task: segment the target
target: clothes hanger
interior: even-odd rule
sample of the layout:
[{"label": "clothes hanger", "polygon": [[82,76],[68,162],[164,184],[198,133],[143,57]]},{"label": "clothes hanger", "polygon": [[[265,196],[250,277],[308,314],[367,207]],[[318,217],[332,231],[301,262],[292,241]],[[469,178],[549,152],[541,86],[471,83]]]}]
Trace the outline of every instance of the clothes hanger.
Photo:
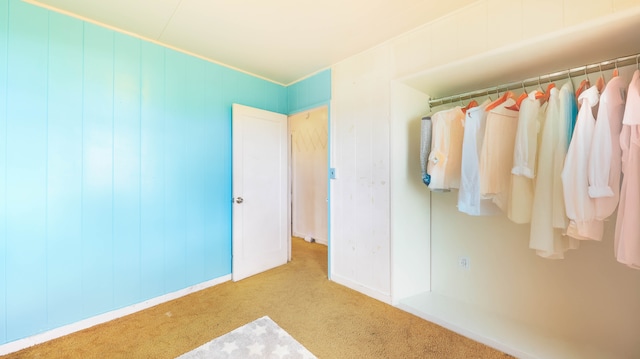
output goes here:
[{"label": "clothes hanger", "polygon": [[555,84],[556,83],[550,83],[547,87],[547,88],[545,92],[542,97],[543,101],[548,101],[550,97],[551,90],[556,87]]},{"label": "clothes hanger", "polygon": [[588,77],[587,71],[587,67],[585,64],[584,71],[585,75],[585,79],[581,82],[577,90],[576,91],[576,98],[587,88],[590,86],[590,81]]},{"label": "clothes hanger", "polygon": [[603,75],[601,63],[600,65],[599,63],[600,76],[597,80],[596,85],[597,88],[600,93],[601,93],[604,88],[605,82],[604,73]]},{"label": "clothes hanger", "polygon": [[618,59],[616,59],[615,62],[614,67],[615,67],[612,74],[612,77],[616,77],[619,76],[619,72],[617,62],[618,64]]},{"label": "clothes hanger", "polygon": [[538,76],[538,89],[536,89],[535,99],[540,99],[544,98],[545,95],[542,89],[541,83],[540,76]]},{"label": "clothes hanger", "polygon": [[511,106],[507,107],[507,109],[517,111],[519,111],[521,104],[524,99],[528,97],[525,86],[524,87],[524,82],[521,83],[523,91],[523,92],[517,99],[515,104]]},{"label": "clothes hanger", "polygon": [[468,105],[464,107],[463,111],[465,112],[470,109],[478,106],[478,103],[475,99],[471,101],[467,104]]},{"label": "clothes hanger", "polygon": [[514,97],[514,95],[511,91],[507,90],[507,91],[495,101],[489,104],[486,109],[487,112],[490,111],[503,103],[508,99]]}]

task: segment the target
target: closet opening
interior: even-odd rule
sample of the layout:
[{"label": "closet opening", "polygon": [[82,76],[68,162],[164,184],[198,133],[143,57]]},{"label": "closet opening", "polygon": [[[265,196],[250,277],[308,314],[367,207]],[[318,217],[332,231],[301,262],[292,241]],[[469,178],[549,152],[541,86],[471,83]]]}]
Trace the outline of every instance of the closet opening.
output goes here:
[{"label": "closet opening", "polygon": [[[583,174],[598,158],[585,144],[611,148],[611,153],[603,148],[607,162],[599,166],[606,175],[604,182],[612,188],[625,187],[614,175],[614,150],[622,144],[621,129],[629,101],[637,101],[640,53],[576,67],[562,66],[555,72],[523,76],[524,80],[491,86],[458,94],[429,99],[429,113],[423,117],[434,123],[450,115],[465,126],[460,148],[471,140],[469,161],[449,161],[466,168],[466,186],[454,185],[444,189],[440,178],[430,195],[430,205],[419,212],[431,222],[429,234],[430,244],[429,270],[417,275],[406,271],[395,283],[430,281],[431,288],[419,292],[418,284],[404,288],[398,297],[399,308],[515,356],[525,358],[550,357],[603,358],[623,357],[638,350],[632,335],[607,336],[611,328],[626,328],[616,333],[631,332],[637,321],[627,313],[639,311],[638,292],[626,289],[639,278],[632,265],[629,269],[626,251],[617,251],[613,243],[632,239],[616,236],[616,226],[621,213],[616,200],[605,202],[598,209],[610,208],[600,221],[604,222],[602,237],[581,237],[579,246],[569,247],[569,221],[564,224],[549,215],[555,213],[568,218],[574,211],[566,211],[566,202],[560,212],[545,209],[559,202],[539,201],[533,207],[533,198],[553,198],[554,188],[545,183],[563,183],[563,172]],[[498,128],[501,138],[512,138],[515,142],[493,153],[506,153],[513,164],[506,167],[503,194],[495,199],[484,197],[479,180],[474,190],[470,179],[479,179],[482,175],[469,175],[469,163],[480,165],[486,152],[478,142],[496,144],[487,140]],[[529,121],[522,121],[532,139],[527,143],[536,145],[535,152],[527,152],[530,162],[522,164],[535,168],[533,179],[514,172],[516,161],[516,138],[522,113],[530,115]],[[406,249],[408,240],[396,236],[396,268],[419,259],[415,253]],[[592,196],[584,182],[568,176],[569,180],[562,189],[582,189],[585,207],[595,198],[614,199],[614,196]],[[490,117],[477,116],[473,109],[489,112],[487,105],[510,93],[494,114],[500,126],[489,126]],[[429,125],[428,138],[430,143],[454,143],[453,136],[436,138],[435,129],[441,129],[442,120],[438,126]],[[505,210],[481,212],[480,198],[490,204],[508,203]],[[561,103],[561,94],[568,103],[581,101],[583,113]],[[577,154],[588,154],[579,161],[587,166],[568,166],[569,160],[576,162]],[[463,187],[469,193],[477,190],[474,203],[462,195]],[[617,303],[595,312],[589,311],[603,303]],[[590,109],[594,96],[599,101],[597,112]],[[514,176],[524,177],[517,180],[524,190],[516,190]],[[551,159],[551,153],[554,159],[543,166],[540,158]],[[418,146],[413,146],[414,159],[418,159]],[[578,151],[570,158],[572,143]],[[521,93],[531,95],[525,103]],[[460,265],[461,258],[467,258],[467,265]],[[433,185],[435,172],[430,172],[430,180]],[[469,136],[466,130],[479,128]],[[551,106],[565,111],[554,113]],[[430,158],[420,151],[420,158]],[[550,97],[537,97],[540,92]],[[467,67],[475,67],[475,63],[467,63]],[[470,91],[474,86],[464,83]],[[471,103],[479,104],[465,109]],[[471,214],[469,208],[478,210]]]}]

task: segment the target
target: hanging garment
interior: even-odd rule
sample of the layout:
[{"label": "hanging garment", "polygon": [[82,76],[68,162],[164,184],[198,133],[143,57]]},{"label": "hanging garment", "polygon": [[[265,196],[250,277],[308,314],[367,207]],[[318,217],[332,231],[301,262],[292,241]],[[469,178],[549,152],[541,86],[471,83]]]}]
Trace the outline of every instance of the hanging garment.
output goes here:
[{"label": "hanging garment", "polygon": [[490,198],[502,211],[506,213],[508,209],[511,175],[511,171],[513,163],[513,151],[514,147],[518,121],[518,111],[511,110],[506,108],[516,103],[512,98],[487,113],[486,126],[484,140],[482,144],[479,169],[481,197],[486,198]]},{"label": "hanging garment", "polygon": [[[577,103],[574,94],[574,90],[571,81],[567,81],[561,88],[558,93],[560,114],[561,119],[556,128],[558,132],[557,140],[554,150],[554,162],[553,166],[555,174],[553,180],[553,227],[562,230],[564,235],[569,223],[566,212],[563,187],[561,173],[564,167],[565,161],[577,116]],[[567,132],[570,136],[564,136]],[[571,241],[576,241],[572,238]]]},{"label": "hanging garment", "polygon": [[[570,105],[568,98],[574,93],[570,81],[559,90],[553,87],[550,92],[544,120],[541,126],[542,130],[538,154],[538,162],[535,181],[535,188],[532,211],[529,246],[541,257],[552,259],[564,259],[564,252],[578,247],[578,241],[562,235],[565,229],[566,217],[564,207],[561,184],[553,179],[560,177],[562,168],[556,159],[560,154],[563,159],[566,152],[559,144],[563,144],[559,137],[566,138],[566,133],[561,130],[567,128],[566,114]],[[554,209],[561,206],[561,212]],[[560,223],[563,227],[557,227]]]},{"label": "hanging garment", "polygon": [[627,85],[621,77],[614,77],[607,84],[600,98],[600,103],[592,141],[589,159],[589,196],[595,200],[595,219],[604,220],[614,212],[618,204],[620,192],[621,168],[621,157],[620,136],[625,105]]},{"label": "hanging garment", "polygon": [[510,205],[508,207],[507,217],[515,223],[522,224],[529,223],[531,219],[531,212],[533,204],[533,180],[535,177],[535,169],[537,154],[538,140],[538,136],[540,124],[540,112],[541,104],[539,99],[536,99],[536,91],[529,93],[527,98],[523,99],[520,105],[515,142],[513,153],[513,167],[511,171]]},{"label": "hanging garment", "polygon": [[595,202],[589,195],[588,170],[589,156],[591,152],[591,145],[596,121],[592,110],[599,102],[599,92],[595,85],[581,93],[578,99],[580,106],[573,135],[565,161],[564,168],[561,175],[563,187],[566,212],[569,222],[567,230],[567,235],[580,240],[601,240],[604,226],[602,221],[595,218]]},{"label": "hanging garment", "polygon": [[427,172],[431,177],[429,188],[433,191],[448,191],[453,188],[459,188],[462,151],[464,113],[459,106],[451,109],[438,112],[432,115],[432,145],[428,163]]},{"label": "hanging garment", "polygon": [[481,199],[480,190],[479,165],[479,158],[485,134],[487,113],[484,108],[491,101],[487,100],[486,102],[476,107],[467,110],[464,125],[464,131],[462,151],[461,179],[458,197],[458,211],[474,216],[499,214],[499,207],[492,203],[491,199]]},{"label": "hanging garment", "polygon": [[622,164],[623,178],[617,217],[614,245],[614,251],[617,260],[633,268],[640,269],[640,222],[639,218],[640,210],[640,70],[636,70],[629,86],[623,121],[623,126],[620,138],[620,143],[622,151]]},{"label": "hanging garment", "polygon": [[422,178],[423,183],[428,186],[430,182],[430,176],[427,171],[427,166],[429,155],[431,149],[432,133],[432,124],[431,117],[422,117],[421,124],[421,134],[420,157],[420,162]]}]

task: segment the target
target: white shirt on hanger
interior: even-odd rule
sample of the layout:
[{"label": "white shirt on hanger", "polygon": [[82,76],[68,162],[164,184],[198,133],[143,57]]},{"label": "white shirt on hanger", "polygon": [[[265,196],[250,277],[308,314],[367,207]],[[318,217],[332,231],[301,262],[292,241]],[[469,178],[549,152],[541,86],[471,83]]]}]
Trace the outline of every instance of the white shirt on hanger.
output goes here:
[{"label": "white shirt on hanger", "polygon": [[[567,128],[567,109],[570,105],[569,101],[573,95],[572,83],[568,82],[559,90],[555,88],[551,89],[546,110],[538,154],[538,162],[536,174],[529,243],[530,248],[535,249],[537,254],[542,257],[552,259],[564,259],[564,253],[569,249],[576,249],[579,241],[562,235],[565,229],[566,218],[562,193],[562,186],[555,179],[560,177],[562,168],[555,159],[559,156],[565,157],[566,151],[561,145],[561,137],[567,138],[567,132],[562,130]],[[562,207],[561,211],[555,210]],[[557,226],[562,223],[562,227]]]},{"label": "white shirt on hanger", "polygon": [[459,106],[451,109],[437,112],[431,116],[432,122],[432,145],[427,168],[427,172],[431,177],[429,188],[435,191],[448,191],[452,188],[459,188],[462,151],[463,133],[463,123],[465,118],[465,114]]},{"label": "white shirt on hanger", "polygon": [[513,167],[511,171],[511,189],[509,210],[507,216],[512,222],[520,224],[530,223],[531,217],[531,213],[533,205],[533,180],[535,176],[535,169],[537,154],[539,127],[540,128],[541,101],[536,98],[536,91],[529,93],[528,97],[522,100],[519,111],[517,128],[513,158]]},{"label": "white shirt on hanger", "polygon": [[603,233],[603,222],[595,218],[595,202],[589,195],[588,170],[589,158],[596,119],[593,114],[593,109],[599,102],[599,92],[595,85],[581,93],[578,99],[581,105],[578,115],[574,132],[569,147],[561,177],[563,185],[566,213],[570,221],[567,230],[567,235],[577,239],[586,240],[601,240]]},{"label": "white shirt on hanger", "polygon": [[480,153],[484,139],[485,133],[487,113],[484,108],[490,103],[489,99],[482,104],[466,111],[466,117],[464,123],[464,134],[462,150],[461,177],[460,186],[458,196],[458,211],[475,216],[488,215],[492,215],[500,213],[499,208],[489,199],[482,199],[480,193],[479,163]]}]

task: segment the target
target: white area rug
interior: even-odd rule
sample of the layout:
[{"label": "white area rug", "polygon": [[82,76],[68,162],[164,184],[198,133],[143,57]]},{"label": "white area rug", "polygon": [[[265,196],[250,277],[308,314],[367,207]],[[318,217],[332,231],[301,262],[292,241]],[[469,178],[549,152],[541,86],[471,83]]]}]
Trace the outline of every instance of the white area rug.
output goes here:
[{"label": "white area rug", "polygon": [[274,358],[283,359],[304,358],[317,358],[267,316],[265,316],[256,320],[211,341],[193,350],[178,357],[177,359],[226,358],[236,358],[240,359],[251,358]]}]

